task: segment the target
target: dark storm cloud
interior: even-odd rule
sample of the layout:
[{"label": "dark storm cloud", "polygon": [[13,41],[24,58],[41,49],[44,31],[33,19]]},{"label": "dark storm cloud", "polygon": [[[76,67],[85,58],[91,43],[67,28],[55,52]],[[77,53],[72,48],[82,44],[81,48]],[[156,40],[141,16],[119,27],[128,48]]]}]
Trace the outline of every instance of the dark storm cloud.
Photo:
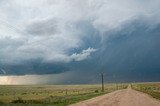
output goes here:
[{"label": "dark storm cloud", "polygon": [[[159,25],[160,21],[159,0],[151,1],[152,0],[140,1],[124,0],[120,1],[112,0],[102,0],[98,1],[94,0],[87,0],[83,1],[79,0],[74,1],[58,0],[50,1],[52,0],[39,0],[39,3],[35,0],[22,1],[20,0],[13,0],[7,2],[3,1],[3,4],[0,8],[0,64],[1,74],[4,70],[7,75],[44,74],[61,74],[66,73],[71,75],[59,81],[62,83],[71,83],[96,82],[95,78],[102,72],[106,73],[107,81],[117,79],[121,81],[127,80],[131,78],[130,80],[141,80],[140,76],[146,80],[152,79],[157,80],[158,78],[160,66],[159,43]],[[84,76],[82,80],[79,75]]]},{"label": "dark storm cloud", "polygon": [[[122,31],[122,32],[115,33],[115,37],[103,43],[99,49],[98,48],[99,52],[94,53],[92,57],[94,58],[81,62],[72,64],[72,66],[76,66],[72,69],[74,70],[79,69],[78,73],[82,75],[87,75],[82,80],[85,82],[89,81],[97,83],[100,76],[100,72],[105,74],[105,81],[110,82],[115,81],[119,82],[134,81],[159,81],[160,69],[160,51],[159,47],[160,43],[159,44],[160,36],[160,27],[158,26],[152,30],[148,29],[149,28],[144,25],[136,25],[134,26],[135,30],[130,33],[130,35],[126,34],[127,29]],[[74,76],[74,81],[80,83],[81,79],[81,78]],[[76,77],[78,79],[75,81]]]}]

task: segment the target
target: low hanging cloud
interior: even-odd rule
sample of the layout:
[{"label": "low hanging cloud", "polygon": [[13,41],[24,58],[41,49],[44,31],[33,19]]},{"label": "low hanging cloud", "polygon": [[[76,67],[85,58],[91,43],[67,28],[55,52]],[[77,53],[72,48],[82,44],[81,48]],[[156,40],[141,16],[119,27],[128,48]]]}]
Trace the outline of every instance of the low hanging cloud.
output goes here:
[{"label": "low hanging cloud", "polygon": [[[64,64],[65,63],[85,61],[89,58],[95,58],[91,54],[95,52],[97,53],[104,52],[110,52],[105,50],[108,46],[107,42],[115,36],[117,37],[121,37],[120,33],[124,34],[129,35],[136,30],[136,26],[141,26],[141,24],[145,26],[147,30],[144,31],[152,30],[157,27],[160,23],[160,12],[159,8],[160,2],[159,0],[152,1],[152,0],[141,1],[135,0],[123,0],[119,1],[115,0],[77,0],[39,0],[37,3],[37,0],[29,0],[25,1],[19,0],[4,0],[0,2],[0,66],[5,66],[5,70],[10,66],[19,65],[23,65],[22,66],[28,62],[40,61],[40,63],[53,64],[60,63]],[[117,32],[119,34],[114,34]]]}]

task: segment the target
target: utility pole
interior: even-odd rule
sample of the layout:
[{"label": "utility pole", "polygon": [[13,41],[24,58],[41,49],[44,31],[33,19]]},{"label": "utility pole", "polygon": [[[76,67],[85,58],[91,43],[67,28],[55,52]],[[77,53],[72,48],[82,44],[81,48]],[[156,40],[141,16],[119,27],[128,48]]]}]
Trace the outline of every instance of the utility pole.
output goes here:
[{"label": "utility pole", "polygon": [[104,92],[104,82],[103,77],[103,73],[101,74],[102,82],[102,92]]}]

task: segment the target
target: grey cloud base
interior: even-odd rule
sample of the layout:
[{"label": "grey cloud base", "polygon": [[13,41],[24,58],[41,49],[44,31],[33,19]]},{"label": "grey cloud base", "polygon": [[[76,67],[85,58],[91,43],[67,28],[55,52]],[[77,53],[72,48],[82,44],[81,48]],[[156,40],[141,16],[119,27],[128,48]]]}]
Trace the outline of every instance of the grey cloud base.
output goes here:
[{"label": "grey cloud base", "polygon": [[[160,73],[159,71],[160,67],[160,52],[159,47],[160,43],[159,42],[160,38],[159,33],[160,35],[160,28],[158,25],[155,29],[150,30],[143,26],[136,26],[137,29],[131,33],[130,32],[130,36],[127,35],[122,32],[118,32],[119,36],[116,36],[108,41],[108,39],[102,43],[97,45],[100,45],[98,51],[95,52],[91,54],[90,58],[87,59],[82,61],[77,61],[66,63],[43,63],[39,60],[33,62],[29,61],[29,62],[22,65],[16,66],[3,66],[3,70],[4,68],[8,74],[13,75],[36,74],[44,74],[63,73],[67,71],[71,72],[72,76],[64,81],[59,82],[62,83],[75,83],[97,83],[100,76],[99,77],[100,72],[105,74],[105,80],[109,82],[120,81],[120,82],[131,81],[159,81],[159,77]],[[80,75],[84,77],[83,78],[78,76]]]},{"label": "grey cloud base", "polygon": [[[64,76],[63,80],[55,80],[59,83],[97,83],[99,79],[99,73],[105,73],[105,80],[110,82],[115,81],[159,81],[160,71],[160,21],[159,0],[152,1],[148,0],[144,2],[140,1],[124,0],[118,2],[115,0],[101,0],[97,1],[93,0],[84,0],[86,1],[78,0],[74,1],[74,0],[69,1],[63,0],[60,1],[56,0],[45,0],[47,1],[39,0],[38,4],[36,0],[30,0],[23,2],[20,0],[7,1],[0,2],[0,73],[2,76],[7,75],[25,75],[32,74],[36,75],[53,74],[61,74],[65,73],[70,74],[68,78]],[[46,80],[50,83],[53,82]]]}]

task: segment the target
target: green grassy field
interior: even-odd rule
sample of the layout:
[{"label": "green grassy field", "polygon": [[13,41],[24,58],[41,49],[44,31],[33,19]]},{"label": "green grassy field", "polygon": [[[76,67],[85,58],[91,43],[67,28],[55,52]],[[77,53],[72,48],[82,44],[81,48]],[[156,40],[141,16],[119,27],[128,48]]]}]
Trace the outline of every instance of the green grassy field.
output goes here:
[{"label": "green grassy field", "polygon": [[27,105],[31,106],[31,105],[35,106],[36,105],[40,106],[47,105],[60,106],[64,106],[84,100],[111,92],[112,92],[118,89],[123,89],[127,87],[127,84],[106,84],[105,87],[105,91],[103,92],[101,92],[101,85],[1,85],[0,88],[0,104],[3,105],[10,105],[17,106]]},{"label": "green grassy field", "polygon": [[136,84],[132,84],[132,88],[134,89],[148,94],[155,98],[160,100],[160,83],[134,83]]}]

